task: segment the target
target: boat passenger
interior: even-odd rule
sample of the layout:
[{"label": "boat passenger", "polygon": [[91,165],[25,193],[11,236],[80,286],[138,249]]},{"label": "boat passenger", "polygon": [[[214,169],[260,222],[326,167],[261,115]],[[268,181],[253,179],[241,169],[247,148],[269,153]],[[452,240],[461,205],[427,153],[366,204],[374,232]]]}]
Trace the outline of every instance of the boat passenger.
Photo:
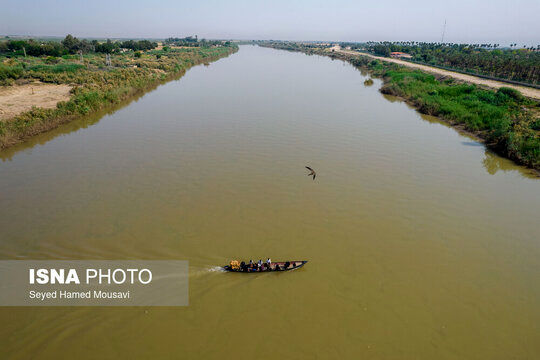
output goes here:
[{"label": "boat passenger", "polygon": [[278,263],[276,263],[275,266],[274,270],[277,271],[281,270],[280,269],[280,267]]},{"label": "boat passenger", "polygon": [[253,262],[250,258],[249,264],[249,268],[253,268]]},{"label": "boat passenger", "polygon": [[285,269],[288,269],[291,263],[288,261],[287,261],[284,266],[285,266]]},{"label": "boat passenger", "polygon": [[271,266],[271,262],[270,258],[267,258],[266,263],[269,268]]}]

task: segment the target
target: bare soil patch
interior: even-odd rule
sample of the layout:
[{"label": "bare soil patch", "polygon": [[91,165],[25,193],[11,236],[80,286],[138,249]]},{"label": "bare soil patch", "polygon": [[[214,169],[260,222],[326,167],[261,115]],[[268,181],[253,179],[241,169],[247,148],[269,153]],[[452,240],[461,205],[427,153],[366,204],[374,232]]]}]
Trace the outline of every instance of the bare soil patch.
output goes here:
[{"label": "bare soil patch", "polygon": [[34,106],[40,108],[55,108],[58,102],[69,100],[70,94],[71,86],[64,84],[47,84],[39,82],[34,82],[22,85],[4,86],[0,87],[0,120],[7,120],[23,112],[28,111]]}]

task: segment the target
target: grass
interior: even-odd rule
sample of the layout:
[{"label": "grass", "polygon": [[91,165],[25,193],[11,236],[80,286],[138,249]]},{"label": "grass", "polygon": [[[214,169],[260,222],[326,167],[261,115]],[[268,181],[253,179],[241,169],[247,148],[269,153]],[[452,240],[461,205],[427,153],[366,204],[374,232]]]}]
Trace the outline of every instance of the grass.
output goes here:
[{"label": "grass", "polygon": [[66,63],[60,63],[62,64],[49,65],[41,64],[32,66],[27,68],[27,71],[39,73],[51,73],[55,74],[59,73],[68,72],[74,73],[80,70],[85,68],[85,66],[80,64]]},{"label": "grass", "polygon": [[540,169],[540,133],[538,129],[538,103],[523,97],[518,91],[510,88],[502,88],[496,91],[482,89],[473,85],[457,83],[450,81],[443,82],[436,80],[434,76],[417,70],[413,71],[405,68],[392,67],[383,73],[386,83],[381,90],[384,93],[396,95],[405,98],[415,106],[423,113],[440,117],[453,123],[463,125],[465,129],[474,133],[487,141],[488,145],[506,156],[535,169]]},{"label": "grass", "polygon": [[540,170],[540,102],[523,97],[516,89],[502,87],[498,90],[487,90],[471,84],[458,83],[452,79],[438,79],[432,75],[418,70],[414,70],[398,65],[371,59],[367,57],[329,52],[322,48],[316,49],[299,45],[293,47],[289,44],[282,45],[275,43],[267,46],[288,50],[302,51],[306,53],[324,55],[348,61],[357,67],[369,70],[372,76],[384,78],[384,84],[380,92],[401,97],[414,106],[422,113],[437,116],[472,133],[486,141],[486,145],[500,154],[529,167]]},{"label": "grass", "polygon": [[105,54],[89,54],[84,56],[84,62],[80,62],[80,56],[67,55],[59,58],[43,57],[0,57],[0,85],[10,85],[18,81],[39,80],[46,83],[69,84],[73,86],[70,101],[58,103],[56,109],[46,109],[34,108],[6,121],[0,121],[0,148],[5,148],[23,140],[28,137],[56,127],[60,124],[118,103],[150,87],[155,84],[180,75],[193,65],[209,62],[228,55],[237,50],[236,46],[224,47],[197,48],[189,49],[153,50],[141,53],[136,57],[133,52],[129,53],[115,54],[111,56],[112,67],[105,66]]}]

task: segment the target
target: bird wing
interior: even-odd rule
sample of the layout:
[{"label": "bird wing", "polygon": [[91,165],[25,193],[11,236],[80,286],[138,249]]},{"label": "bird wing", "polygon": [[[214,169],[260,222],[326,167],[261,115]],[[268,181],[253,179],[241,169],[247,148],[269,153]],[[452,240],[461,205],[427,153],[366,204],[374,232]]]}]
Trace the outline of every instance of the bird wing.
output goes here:
[{"label": "bird wing", "polygon": [[305,166],[307,169],[313,172],[314,170],[308,166]]},{"label": "bird wing", "polygon": [[316,174],[314,171],[313,176],[313,180],[315,180]]}]

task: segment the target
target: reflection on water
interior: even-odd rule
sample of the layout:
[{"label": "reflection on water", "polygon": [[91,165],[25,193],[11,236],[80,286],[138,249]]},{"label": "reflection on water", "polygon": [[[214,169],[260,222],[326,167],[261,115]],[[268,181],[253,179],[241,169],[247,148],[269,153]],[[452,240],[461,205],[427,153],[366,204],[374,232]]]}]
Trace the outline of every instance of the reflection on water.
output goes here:
[{"label": "reflection on water", "polygon": [[0,151],[0,159],[3,161],[11,160],[16,153],[32,148],[38,145],[43,145],[56,137],[74,132],[80,129],[86,128],[98,122],[103,116],[114,113],[118,109],[129,104],[130,102],[136,99],[132,99],[124,104],[119,104],[118,107],[110,108],[106,111],[99,111],[87,116],[82,117],[76,120],[63,124],[52,130],[32,137],[26,141],[15,145],[3,151]]},{"label": "reflection on water", "polygon": [[[511,160],[498,156],[490,150],[486,148],[484,144],[477,139],[476,137],[469,133],[461,130],[452,126],[445,121],[437,117],[419,113],[417,114],[425,121],[432,124],[442,125],[459,133],[463,137],[470,139],[472,141],[459,141],[463,146],[477,147],[483,150],[486,156],[482,161],[484,167],[490,175],[494,175],[498,170],[502,170],[506,172],[516,171],[526,178],[536,179],[540,178],[540,174],[534,170],[517,164]],[[382,95],[385,99],[391,102],[405,103],[411,110],[415,108],[408,104],[398,97],[391,95]],[[496,168],[494,166],[491,162],[495,162],[498,164]],[[486,166],[487,162],[490,166]]]},{"label": "reflection on water", "polygon": [[[508,159],[499,156],[495,154],[491,151],[486,149],[485,152],[485,156],[482,162],[484,167],[489,174],[494,175],[500,170],[504,172],[515,171],[516,167],[515,163]],[[537,178],[538,176],[533,170],[523,169],[522,175],[533,178]]]},{"label": "reflection on water", "polygon": [[462,141],[461,143],[466,146],[473,146],[484,147],[484,144],[481,143],[476,141]]},{"label": "reflection on water", "polygon": [[[403,103],[407,104],[400,98],[392,95],[385,94],[381,94],[383,98],[384,98],[388,101],[392,103]],[[408,103],[407,106],[409,106]],[[421,116],[423,116],[422,114]]]},{"label": "reflection on water", "polygon": [[[160,86],[170,81],[180,79],[184,74],[183,72],[162,81],[158,81],[139,91],[129,98],[119,103],[105,109],[94,112],[86,116],[83,116],[73,121],[63,124],[52,130],[37,135],[30,138],[24,142],[8,148],[0,152],[0,160],[4,161],[11,160],[14,154],[20,151],[33,148],[38,145],[43,145],[56,137],[68,134],[93,125],[107,115],[110,115],[138,100],[147,93],[156,89]],[[204,64],[206,67],[210,64]]]}]

